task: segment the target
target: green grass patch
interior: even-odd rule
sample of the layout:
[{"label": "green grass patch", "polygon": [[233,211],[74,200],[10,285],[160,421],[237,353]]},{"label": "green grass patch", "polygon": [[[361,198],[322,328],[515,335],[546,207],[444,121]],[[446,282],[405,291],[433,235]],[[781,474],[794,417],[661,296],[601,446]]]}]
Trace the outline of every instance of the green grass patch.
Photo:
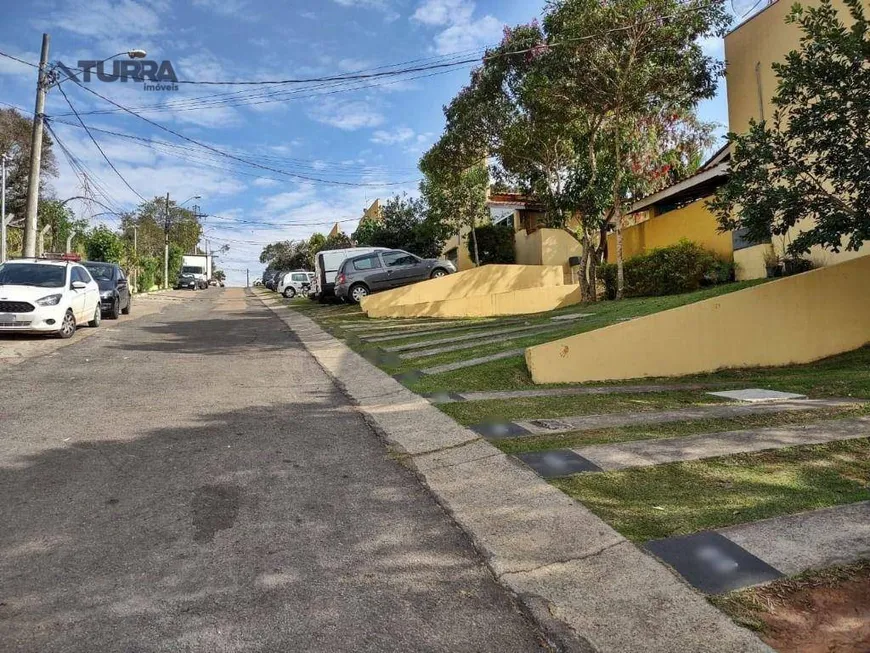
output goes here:
[{"label": "green grass patch", "polygon": [[870,438],[723,457],[708,460],[678,463],[615,472],[584,474],[553,480],[554,485],[581,502],[631,540],[642,541],[679,535],[831,506],[870,499]]},{"label": "green grass patch", "polygon": [[460,423],[467,425],[491,421],[509,421],[622,412],[645,412],[676,409],[705,404],[728,403],[723,399],[710,396],[698,391],[669,391],[656,393],[629,393],[618,395],[581,395],[550,397],[529,397],[504,400],[490,400],[441,404],[439,408]]},{"label": "green grass patch", "polygon": [[870,414],[870,406],[852,406],[804,411],[792,411],[774,414],[747,415],[728,418],[693,420],[661,424],[639,425],[571,432],[560,434],[533,436],[500,440],[495,440],[491,443],[507,454],[565,448],[575,448],[590,445],[680,437],[737,430],[779,427],[794,427],[826,420],[850,418]]}]

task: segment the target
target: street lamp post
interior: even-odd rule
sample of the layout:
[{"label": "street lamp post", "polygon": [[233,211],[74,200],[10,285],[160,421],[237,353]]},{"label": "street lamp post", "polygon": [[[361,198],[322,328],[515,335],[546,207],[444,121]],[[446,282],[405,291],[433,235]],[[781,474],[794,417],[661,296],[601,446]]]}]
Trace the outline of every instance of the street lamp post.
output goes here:
[{"label": "street lamp post", "polygon": [[[39,183],[41,164],[41,154],[43,137],[45,97],[47,90],[58,82],[53,81],[53,76],[48,69],[48,60],[50,40],[49,34],[44,33],[42,39],[35,107],[33,121],[30,155],[30,166],[26,207],[24,225],[24,242],[23,253],[25,257],[32,257],[36,255],[37,235],[37,218],[39,194]],[[118,53],[107,58],[103,62],[125,54],[132,59],[146,57],[146,51],[139,49]]]}]

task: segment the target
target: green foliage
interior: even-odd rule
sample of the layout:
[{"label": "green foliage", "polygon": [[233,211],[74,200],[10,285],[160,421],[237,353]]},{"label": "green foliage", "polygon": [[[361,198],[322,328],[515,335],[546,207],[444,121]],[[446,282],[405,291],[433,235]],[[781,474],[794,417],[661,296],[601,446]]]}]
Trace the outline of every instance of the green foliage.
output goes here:
[{"label": "green foliage", "polygon": [[[32,128],[32,119],[11,108],[0,108],[0,153],[6,153],[9,158],[7,164],[7,194],[6,201],[7,215],[14,215],[14,225],[23,220],[25,213],[30,161],[30,152]],[[48,184],[49,178],[57,176],[57,164],[52,150],[53,140],[47,131],[43,136],[40,175],[40,197],[46,197],[49,191]]]},{"label": "green foliage", "polygon": [[213,275],[212,275],[215,280],[219,282],[222,282],[226,280],[226,275],[224,271],[219,269],[213,271]]},{"label": "green foliage", "polygon": [[97,261],[120,263],[125,253],[124,245],[119,235],[107,227],[103,226],[98,226],[87,233],[85,241],[85,249],[88,260]]},{"label": "green foliage", "polygon": [[138,265],[138,277],[137,281],[138,285],[137,291],[141,292],[147,292],[157,285],[158,273],[162,271],[162,259],[150,256],[140,257]]},{"label": "green foliage", "polygon": [[352,238],[358,246],[372,246],[406,250],[424,258],[434,258],[440,255],[444,240],[449,236],[449,229],[434,215],[429,213],[424,199],[397,195],[385,202],[382,207],[381,220],[366,219],[361,222]]},{"label": "green foliage", "polygon": [[[45,242],[46,250],[60,252],[65,250],[67,236],[78,235],[79,241],[83,240],[88,227],[88,221],[83,219],[76,220],[71,210],[60,201],[55,199],[40,199],[38,206],[38,228],[49,227]],[[73,250],[77,243],[73,243]]]},{"label": "green foliage", "polygon": [[796,4],[788,20],[799,25],[802,32],[800,48],[788,54],[784,62],[773,64],[779,82],[773,101],[776,108],[771,122],[752,122],[747,134],[728,134],[732,146],[731,177],[710,204],[723,230],[744,229],[750,241],[765,242],[773,235],[786,235],[794,226],[806,220],[813,225],[793,238],[788,246],[788,253],[797,257],[816,245],[834,251],[859,249],[870,237],[870,141],[867,137],[870,112],[869,26],[860,0],[844,0],[854,24],[847,29],[829,0],[823,0],[820,6],[804,9]]},{"label": "green foliage", "polygon": [[[509,225],[502,224],[498,225],[488,224],[477,228],[476,234],[480,259],[480,265],[491,264],[511,264],[515,262],[515,237],[513,228]],[[466,242],[470,256],[474,258],[474,244],[469,238]]]},{"label": "green foliage", "polygon": [[[138,228],[138,250],[141,255],[163,257],[165,237],[165,226],[167,218],[165,197],[155,197],[154,199],[140,204],[133,212],[122,216],[121,231],[123,239],[132,245],[133,239],[134,227]],[[202,227],[198,217],[193,211],[179,206],[170,198],[169,211],[169,243],[176,245],[184,252],[194,252],[202,236]]]},{"label": "green foliage", "polygon": [[329,235],[326,239],[323,246],[320,251],[325,251],[339,249],[344,249],[353,247],[353,240],[346,234],[340,231],[336,233]]},{"label": "green foliage", "polygon": [[260,256],[260,262],[268,264],[268,269],[289,270],[309,268],[312,257],[310,254],[308,241],[280,241],[268,245],[264,248]]},{"label": "green foliage", "polygon": [[[716,254],[690,241],[682,240],[676,245],[652,250],[643,254],[627,259],[624,264],[625,280],[625,296],[630,297],[656,296],[677,294],[696,290],[703,286],[725,283],[733,280],[733,265],[718,258]],[[615,264],[603,264],[600,269],[600,276],[605,286],[605,295],[607,299],[614,299],[617,295],[617,269]]]}]

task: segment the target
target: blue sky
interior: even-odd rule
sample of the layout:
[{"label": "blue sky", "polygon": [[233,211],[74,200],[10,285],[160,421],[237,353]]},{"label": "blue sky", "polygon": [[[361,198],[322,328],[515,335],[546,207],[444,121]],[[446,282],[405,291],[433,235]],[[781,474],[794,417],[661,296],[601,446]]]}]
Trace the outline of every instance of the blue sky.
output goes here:
[{"label": "blue sky", "polygon": [[[206,218],[206,231],[212,246],[228,244],[231,250],[220,260],[233,284],[243,283],[246,267],[257,277],[263,267],[256,261],[263,243],[306,237],[314,231],[326,231],[338,219],[350,233],[367,202],[402,191],[416,192],[417,160],[443,129],[442,108],[466,82],[470,66],[442,74],[414,79],[359,82],[349,86],[239,87],[181,85],[178,92],[145,91],[140,83],[92,82],[90,88],[182,134],[249,161],[298,175],[294,177],[249,166],[194,147],[132,116],[117,112],[82,115],[88,126],[183,146],[149,145],[94,131],[102,148],[136,192],[148,198],[168,192],[179,201],[198,194],[201,211],[218,217]],[[146,49],[150,60],[170,60],[180,80],[269,80],[333,75],[457,53],[472,54],[499,41],[503,27],[540,17],[544,0],[83,0],[35,0],[30,3],[5,3],[0,49],[28,61],[38,62],[42,31],[52,34],[50,60],[72,65],[134,48]],[[84,163],[117,208],[132,208],[139,200],[110,169],[82,129],[56,122],[55,128],[62,141]],[[0,57],[0,101],[32,111],[35,69]],[[82,194],[82,184],[59,151],[60,175],[52,184],[59,199]],[[68,82],[63,87],[79,113],[114,108]],[[724,125],[727,120],[723,80],[718,98],[701,106],[701,117]],[[63,121],[76,121],[62,95],[52,90],[45,111]],[[71,203],[77,214],[88,218],[104,210],[95,204]],[[703,46],[721,58],[721,40],[712,39]],[[114,224],[114,218],[105,215],[90,219]]]}]

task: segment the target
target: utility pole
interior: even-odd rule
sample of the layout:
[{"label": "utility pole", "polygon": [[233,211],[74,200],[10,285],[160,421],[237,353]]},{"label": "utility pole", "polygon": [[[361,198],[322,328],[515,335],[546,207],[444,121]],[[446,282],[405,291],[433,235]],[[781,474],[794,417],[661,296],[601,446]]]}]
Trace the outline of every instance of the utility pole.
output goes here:
[{"label": "utility pole", "polygon": [[24,227],[24,239],[23,256],[32,257],[36,256],[37,236],[37,215],[39,195],[39,190],[45,97],[47,88],[47,63],[49,51],[50,36],[44,32],[42,39],[35,108],[33,122],[30,157],[30,167],[27,200]]},{"label": "utility pole", "polygon": [[134,281],[133,285],[136,289],[136,292],[141,292],[141,289],[139,287],[138,264],[138,226],[134,224],[133,228],[134,252],[134,261],[135,261],[133,269]]},{"label": "utility pole", "polygon": [[164,229],[165,233],[164,254],[164,289],[169,289],[169,284],[168,274],[169,268],[169,240],[170,218],[170,199],[169,194],[167,191],[165,203],[165,222]]},{"label": "utility pole", "polygon": [[7,156],[5,152],[0,157],[0,174],[2,174],[2,190],[0,190],[0,263],[5,262],[7,257],[7,244],[6,201],[6,170]]},{"label": "utility pole", "polygon": [[246,269],[246,288],[249,288],[250,286],[249,269]]}]

